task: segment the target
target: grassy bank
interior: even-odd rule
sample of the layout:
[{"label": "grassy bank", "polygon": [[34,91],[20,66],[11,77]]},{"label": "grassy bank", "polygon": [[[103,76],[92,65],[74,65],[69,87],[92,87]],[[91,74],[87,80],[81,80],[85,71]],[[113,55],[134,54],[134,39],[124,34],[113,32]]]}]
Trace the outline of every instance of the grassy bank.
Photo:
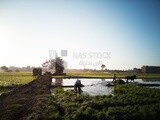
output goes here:
[{"label": "grassy bank", "polygon": [[160,101],[159,103],[160,95],[160,90],[154,89],[143,88],[132,86],[125,85],[123,86],[119,86],[115,87],[115,95],[113,96],[98,96],[78,95],[71,91],[63,91],[63,89],[57,89],[55,90],[55,94],[54,96],[50,96],[50,100],[49,98],[47,107],[46,111],[43,111],[43,116],[45,119],[72,120],[89,120],[87,119],[98,120],[128,120],[132,119],[133,120],[158,120],[160,116],[159,114],[160,112]]},{"label": "grassy bank", "polygon": [[36,120],[40,120],[41,115],[39,115],[39,110],[43,111],[45,104],[46,106],[46,101],[48,101],[48,96],[52,95],[50,93],[50,89],[51,77],[47,76],[41,76],[36,79],[32,81],[29,83],[17,88],[12,91],[8,93],[2,94],[0,97],[0,120]]},{"label": "grassy bank", "polygon": [[[100,78],[111,79],[113,78],[113,74],[111,73],[106,73],[92,72],[75,72],[73,73],[67,73],[66,76],[53,76],[54,78],[58,78],[56,77],[61,78]],[[135,74],[137,75],[137,79],[160,79],[160,74],[145,74],[139,73],[141,74]],[[127,76],[136,75],[134,74],[136,73],[116,73],[116,77],[119,78],[124,79],[126,75]]]}]

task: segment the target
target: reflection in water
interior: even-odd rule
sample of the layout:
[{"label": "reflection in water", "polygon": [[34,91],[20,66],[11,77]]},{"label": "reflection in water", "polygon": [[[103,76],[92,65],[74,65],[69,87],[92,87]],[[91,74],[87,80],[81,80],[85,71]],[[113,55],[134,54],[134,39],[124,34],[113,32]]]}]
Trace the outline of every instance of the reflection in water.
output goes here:
[{"label": "reflection in water", "polygon": [[58,87],[63,86],[63,79],[61,78],[57,78],[57,80],[56,78],[54,82],[56,87],[57,85]]},{"label": "reflection in water", "polygon": [[146,84],[144,83],[149,84],[160,84],[160,79],[136,79],[135,82],[142,83],[143,83]]},{"label": "reflection in water", "polygon": [[159,82],[160,84],[160,79],[142,79],[142,81],[147,82]]}]

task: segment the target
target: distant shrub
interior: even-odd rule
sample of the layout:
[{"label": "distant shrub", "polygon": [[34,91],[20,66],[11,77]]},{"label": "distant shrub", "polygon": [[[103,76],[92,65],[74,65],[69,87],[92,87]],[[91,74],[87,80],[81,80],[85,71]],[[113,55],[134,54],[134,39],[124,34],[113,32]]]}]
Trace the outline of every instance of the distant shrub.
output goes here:
[{"label": "distant shrub", "polygon": [[42,69],[40,68],[34,68],[32,72],[33,73],[33,77],[34,76],[42,75]]}]

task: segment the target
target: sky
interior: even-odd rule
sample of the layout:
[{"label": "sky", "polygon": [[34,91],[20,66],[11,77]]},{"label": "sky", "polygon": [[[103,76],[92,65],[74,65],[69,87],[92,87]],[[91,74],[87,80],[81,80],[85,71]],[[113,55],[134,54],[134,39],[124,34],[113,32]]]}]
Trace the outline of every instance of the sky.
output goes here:
[{"label": "sky", "polygon": [[101,64],[105,64],[107,69],[126,69],[141,68],[141,66],[146,65],[160,66],[160,14],[160,1],[156,0],[0,0],[0,66],[6,65],[7,66],[40,66],[45,60],[49,60],[54,52],[67,63],[67,68],[74,69],[85,69],[83,68],[97,69],[101,69]]}]

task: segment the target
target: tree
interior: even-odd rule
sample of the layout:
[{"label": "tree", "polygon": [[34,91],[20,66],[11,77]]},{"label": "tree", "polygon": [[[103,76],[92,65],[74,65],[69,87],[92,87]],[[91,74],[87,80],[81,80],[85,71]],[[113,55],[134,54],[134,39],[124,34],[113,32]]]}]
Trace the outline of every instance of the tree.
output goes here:
[{"label": "tree", "polygon": [[50,65],[50,60],[47,61],[47,59],[42,65],[42,67],[46,69],[46,71],[47,71]]},{"label": "tree", "polygon": [[50,69],[55,69],[55,59],[52,59],[49,61],[50,63],[48,67]]},{"label": "tree", "polygon": [[55,74],[58,75],[62,74],[64,69],[64,62],[60,57],[56,57],[55,59],[50,60],[46,60],[42,65],[45,69],[46,67],[46,72],[48,68],[49,69],[52,70],[50,69],[55,69]]},{"label": "tree", "polygon": [[8,67],[4,66],[2,66],[1,69],[6,72],[8,71]]},{"label": "tree", "polygon": [[32,72],[33,74],[33,76],[37,76],[42,75],[42,69],[40,68],[34,68]]},{"label": "tree", "polygon": [[55,60],[55,74],[62,74],[64,69],[64,64],[63,66],[64,61],[59,57],[58,56]]},{"label": "tree", "polygon": [[102,70],[106,67],[105,66],[103,63],[101,66]]}]

